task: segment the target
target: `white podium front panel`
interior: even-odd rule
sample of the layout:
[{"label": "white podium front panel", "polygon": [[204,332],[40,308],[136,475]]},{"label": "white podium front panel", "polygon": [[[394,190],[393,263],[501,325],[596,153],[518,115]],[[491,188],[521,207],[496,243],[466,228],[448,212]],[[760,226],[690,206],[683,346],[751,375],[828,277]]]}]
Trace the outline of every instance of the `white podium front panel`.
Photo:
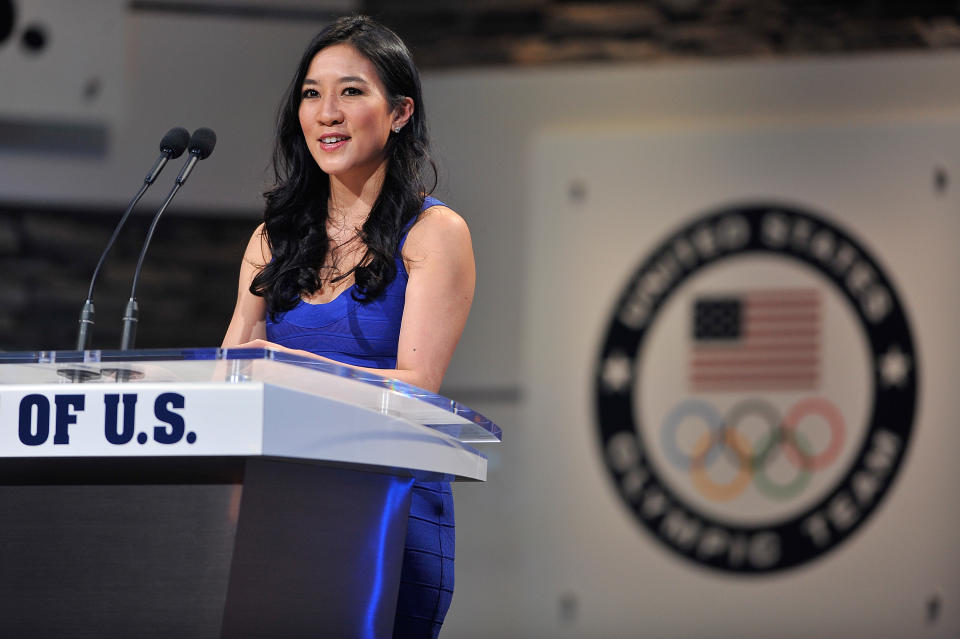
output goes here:
[{"label": "white podium front panel", "polygon": [[141,457],[198,455],[211,456],[262,455],[263,401],[263,384],[252,384],[234,387],[222,384],[200,383],[186,385],[166,383],[115,384],[21,385],[0,387],[0,451],[3,457]]}]

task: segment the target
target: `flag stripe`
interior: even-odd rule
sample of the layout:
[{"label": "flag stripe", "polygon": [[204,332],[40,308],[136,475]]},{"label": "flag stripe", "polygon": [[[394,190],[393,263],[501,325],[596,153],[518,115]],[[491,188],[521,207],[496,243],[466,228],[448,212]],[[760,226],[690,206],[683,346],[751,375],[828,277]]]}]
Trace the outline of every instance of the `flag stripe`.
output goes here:
[{"label": "flag stripe", "polygon": [[804,327],[770,328],[772,329],[765,328],[761,329],[748,327],[745,333],[747,339],[763,337],[812,337],[818,335],[818,327],[802,328]]},{"label": "flag stripe", "polygon": [[743,367],[777,367],[782,366],[792,368],[800,366],[812,368],[819,364],[819,359],[815,357],[799,358],[773,358],[764,357],[760,358],[728,358],[724,359],[716,358],[698,358],[693,361],[694,367],[726,367],[730,366]]},{"label": "flag stripe", "polygon": [[815,313],[800,314],[792,313],[775,313],[771,311],[764,311],[762,314],[758,311],[753,311],[747,310],[746,317],[748,321],[754,323],[792,323],[816,325],[818,322],[818,315]]},{"label": "flag stripe", "polygon": [[794,380],[752,380],[748,382],[738,381],[698,382],[695,386],[695,390],[701,392],[727,392],[760,391],[812,391],[818,389],[818,379],[812,378],[806,381]]},{"label": "flag stripe", "polygon": [[818,351],[819,342],[815,340],[804,340],[784,343],[780,342],[767,342],[759,341],[735,346],[720,344],[706,344],[693,347],[693,354],[698,355],[715,353],[720,354],[742,353],[759,352],[757,353],[774,352]]},{"label": "flag stripe", "polygon": [[794,372],[775,372],[767,371],[754,374],[745,374],[731,375],[727,374],[717,375],[698,374],[694,376],[694,380],[705,383],[716,382],[754,382],[767,380],[783,382],[791,381],[810,382],[816,379],[816,374],[809,374],[805,375]]},{"label": "flag stripe", "polygon": [[818,309],[820,305],[818,300],[779,299],[761,300],[744,300],[743,303],[746,310],[755,312],[766,311],[773,309]]}]

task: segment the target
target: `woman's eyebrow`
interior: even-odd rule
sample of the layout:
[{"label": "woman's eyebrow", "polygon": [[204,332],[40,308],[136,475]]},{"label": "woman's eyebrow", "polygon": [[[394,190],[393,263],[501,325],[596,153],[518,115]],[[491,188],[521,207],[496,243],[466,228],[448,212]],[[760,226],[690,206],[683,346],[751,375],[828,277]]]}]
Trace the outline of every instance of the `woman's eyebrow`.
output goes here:
[{"label": "woman's eyebrow", "polygon": [[[346,76],[339,78],[338,83],[344,84],[345,83],[358,83],[369,84],[364,78],[357,76]],[[315,85],[319,84],[319,81],[311,78],[305,78],[303,81],[303,85]]]}]

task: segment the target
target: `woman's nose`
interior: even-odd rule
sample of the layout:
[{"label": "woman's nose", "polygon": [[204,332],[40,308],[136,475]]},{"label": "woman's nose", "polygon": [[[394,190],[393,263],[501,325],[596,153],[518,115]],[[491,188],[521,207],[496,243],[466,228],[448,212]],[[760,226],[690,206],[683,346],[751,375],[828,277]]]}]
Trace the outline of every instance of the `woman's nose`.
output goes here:
[{"label": "woman's nose", "polygon": [[334,95],[329,97],[323,96],[317,116],[319,121],[323,124],[327,125],[340,124],[343,120],[343,116],[338,101]]}]

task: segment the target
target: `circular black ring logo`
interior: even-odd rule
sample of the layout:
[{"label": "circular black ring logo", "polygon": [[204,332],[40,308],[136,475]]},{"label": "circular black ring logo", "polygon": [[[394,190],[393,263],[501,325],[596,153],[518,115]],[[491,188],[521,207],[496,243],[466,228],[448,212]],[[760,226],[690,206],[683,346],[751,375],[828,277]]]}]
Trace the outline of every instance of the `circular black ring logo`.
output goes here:
[{"label": "circular black ring logo", "polygon": [[[720,570],[747,573],[767,573],[791,568],[820,557],[852,535],[879,505],[897,473],[910,440],[918,388],[916,354],[906,315],[888,278],[860,242],[821,216],[787,206],[760,204],[723,209],[698,218],[662,242],[634,274],[619,299],[607,330],[594,380],[601,449],[612,481],[637,520],[669,549],[698,564]],[[723,282],[724,269],[749,276],[742,280],[763,282],[751,288]],[[803,285],[777,280],[778,269],[796,273]],[[742,425],[752,423],[756,432],[752,436]],[[778,464],[793,474],[775,474]],[[664,331],[674,331],[669,346]]]}]

